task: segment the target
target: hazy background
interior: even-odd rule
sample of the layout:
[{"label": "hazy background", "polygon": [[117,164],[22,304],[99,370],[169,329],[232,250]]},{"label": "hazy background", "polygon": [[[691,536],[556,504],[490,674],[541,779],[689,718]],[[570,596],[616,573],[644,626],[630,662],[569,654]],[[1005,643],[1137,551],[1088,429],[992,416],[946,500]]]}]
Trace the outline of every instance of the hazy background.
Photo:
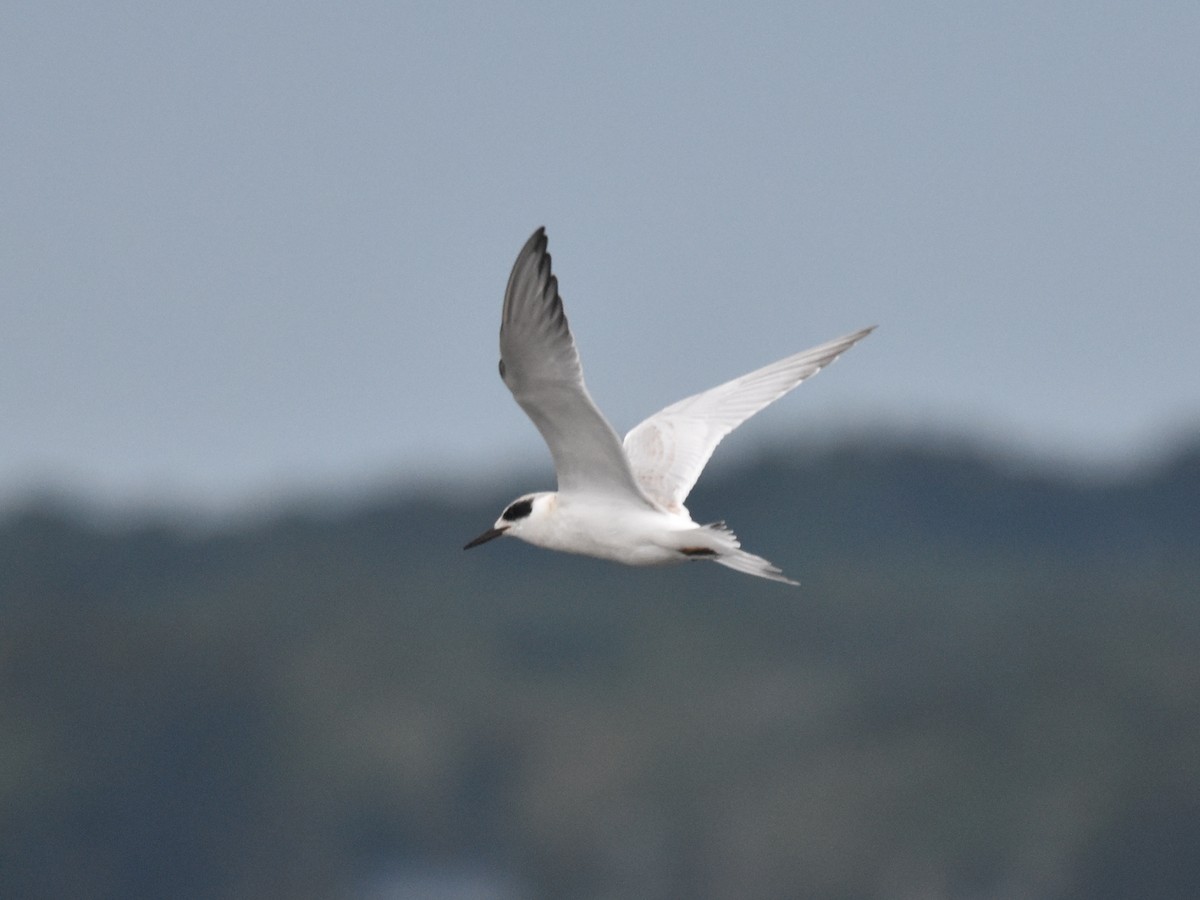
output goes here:
[{"label": "hazy background", "polygon": [[[5,5],[0,35],[0,897],[29,898],[279,898],[283,900],[791,900],[1193,900],[1200,877],[1200,391],[1195,349],[1200,330],[1200,8],[1192,3],[634,5],[563,9],[530,5],[46,3]],[[797,590],[700,564],[640,571],[502,541],[461,552],[516,493],[553,484],[547,452],[495,373],[501,294],[516,250],[543,223],[595,397],[621,430],[674,399],[866,324],[880,329],[834,368],[730,437],[688,503],[700,521],[727,519],[746,543],[803,582]]]},{"label": "hazy background", "polygon": [[0,414],[0,501],[55,484],[120,503],[171,498],[218,509],[296,490],[332,490],[547,457],[494,372],[500,298],[512,258],[533,228],[545,224],[594,395],[621,431],[671,400],[868,323],[881,326],[868,344],[738,441],[876,425],[964,431],[1073,461],[1113,462],[1148,453],[1197,419],[1200,261],[1200,11],[1193,3],[827,4],[611,4],[590,8],[529,4],[58,3],[8,4],[0,34]]}]

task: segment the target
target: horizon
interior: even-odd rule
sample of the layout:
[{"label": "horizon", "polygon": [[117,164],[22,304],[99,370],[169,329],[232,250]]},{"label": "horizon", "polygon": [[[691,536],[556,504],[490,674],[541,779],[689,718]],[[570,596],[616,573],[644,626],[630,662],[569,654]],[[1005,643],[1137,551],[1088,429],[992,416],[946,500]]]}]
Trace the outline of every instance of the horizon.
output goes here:
[{"label": "horizon", "polygon": [[[448,505],[459,506],[482,494],[498,502],[526,491],[555,489],[553,465],[543,445],[541,459],[505,459],[485,468],[434,464],[415,472],[376,471],[353,478],[302,481],[216,495],[189,493],[178,488],[139,494],[105,492],[82,484],[50,481],[27,485],[23,491],[0,496],[0,523],[31,511],[49,510],[101,527],[125,527],[156,522],[202,531],[267,522],[293,514],[348,514],[380,504],[444,499]],[[874,426],[854,426],[799,440],[780,435],[739,442],[738,452],[723,455],[720,446],[699,480],[695,491],[702,494],[706,483],[723,481],[741,471],[773,464],[795,452],[798,461],[812,462],[837,453],[866,451],[888,455],[914,453],[954,459],[971,459],[1012,475],[1090,486],[1132,484],[1163,471],[1200,451],[1200,427],[1178,429],[1138,454],[1109,459],[1055,453],[985,435],[949,429]]]}]

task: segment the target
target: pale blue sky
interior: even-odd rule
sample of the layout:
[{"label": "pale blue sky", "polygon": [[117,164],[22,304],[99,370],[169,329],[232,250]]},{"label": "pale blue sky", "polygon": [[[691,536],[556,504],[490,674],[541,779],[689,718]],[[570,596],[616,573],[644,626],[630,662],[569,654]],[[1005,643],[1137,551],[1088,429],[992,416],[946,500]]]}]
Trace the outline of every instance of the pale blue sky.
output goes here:
[{"label": "pale blue sky", "polygon": [[501,293],[514,255],[533,228],[544,223],[593,394],[620,431],[666,403],[799,349],[872,323],[880,330],[830,370],[751,424],[717,455],[734,459],[760,445],[871,425],[949,429],[1072,460],[1110,462],[1153,450],[1200,419],[1200,5],[1193,3],[633,4],[177,3],[8,3],[0,33],[0,504],[50,484],[113,501],[173,498],[216,507],[270,494],[449,479],[478,466],[549,465],[547,453],[495,374]]}]

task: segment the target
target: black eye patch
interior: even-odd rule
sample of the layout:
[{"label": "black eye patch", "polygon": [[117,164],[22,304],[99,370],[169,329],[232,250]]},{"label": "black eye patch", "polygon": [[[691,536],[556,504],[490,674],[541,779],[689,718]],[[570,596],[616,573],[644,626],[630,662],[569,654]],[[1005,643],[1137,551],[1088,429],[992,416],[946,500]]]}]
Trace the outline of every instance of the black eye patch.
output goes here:
[{"label": "black eye patch", "polygon": [[506,521],[512,521],[529,516],[532,510],[532,500],[519,500],[510,505],[502,514],[502,518]]}]

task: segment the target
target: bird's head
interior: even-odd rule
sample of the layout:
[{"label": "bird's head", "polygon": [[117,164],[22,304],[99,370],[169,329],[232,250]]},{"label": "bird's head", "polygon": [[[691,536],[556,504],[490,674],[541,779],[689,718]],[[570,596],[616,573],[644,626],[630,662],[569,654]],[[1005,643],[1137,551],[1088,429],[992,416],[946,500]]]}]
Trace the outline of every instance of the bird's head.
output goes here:
[{"label": "bird's head", "polygon": [[470,549],[500,536],[507,535],[520,538],[528,531],[537,529],[547,518],[554,506],[555,496],[552,492],[540,492],[525,495],[509,503],[493,526],[466,544],[463,549]]}]

